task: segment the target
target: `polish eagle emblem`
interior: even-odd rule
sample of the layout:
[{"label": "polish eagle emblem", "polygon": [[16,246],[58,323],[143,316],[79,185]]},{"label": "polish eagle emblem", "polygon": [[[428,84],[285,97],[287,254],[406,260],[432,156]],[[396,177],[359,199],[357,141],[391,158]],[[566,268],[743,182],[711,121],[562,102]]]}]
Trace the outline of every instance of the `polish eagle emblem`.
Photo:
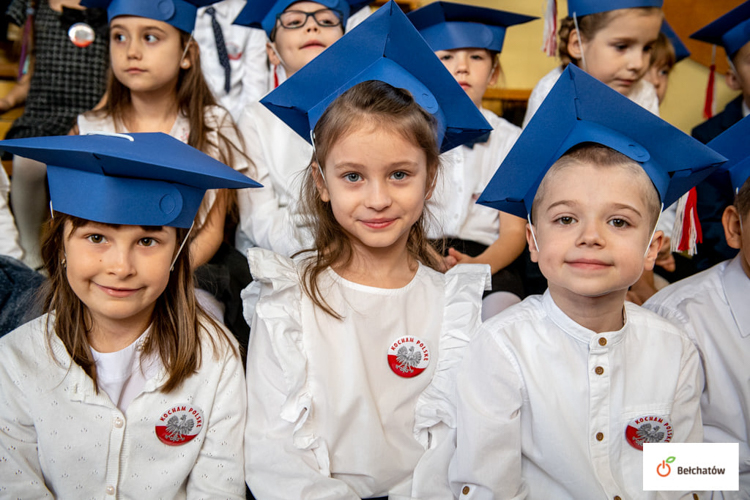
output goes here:
[{"label": "polish eagle emblem", "polygon": [[422,353],[411,346],[408,348],[405,346],[401,346],[397,352],[397,365],[398,369],[405,373],[410,373],[414,371],[414,367],[418,366],[422,359]]},{"label": "polish eagle emblem", "polygon": [[195,424],[194,420],[192,418],[188,419],[184,413],[181,417],[173,416],[168,419],[166,427],[166,438],[172,441],[176,442],[184,440],[186,435],[192,430]]},{"label": "polish eagle emblem", "polygon": [[635,438],[636,443],[642,446],[645,443],[658,443],[662,442],[665,436],[665,432],[660,431],[660,426],[658,425],[654,427],[649,423],[645,423],[638,428]]}]

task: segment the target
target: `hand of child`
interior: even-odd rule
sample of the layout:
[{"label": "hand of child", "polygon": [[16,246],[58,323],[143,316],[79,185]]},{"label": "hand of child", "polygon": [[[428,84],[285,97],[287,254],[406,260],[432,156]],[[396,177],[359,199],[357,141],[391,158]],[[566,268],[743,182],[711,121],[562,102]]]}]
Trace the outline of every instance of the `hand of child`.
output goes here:
[{"label": "hand of child", "polygon": [[665,236],[665,237],[654,264],[660,267],[669,272],[674,272],[676,269],[676,263],[673,255],[671,249],[670,238]]},{"label": "hand of child", "polygon": [[634,284],[630,288],[626,295],[626,300],[630,301],[638,305],[642,305],[647,300],[657,291],[654,282],[654,278],[653,271],[644,271],[644,272],[640,279]]},{"label": "hand of child", "polygon": [[448,248],[448,255],[445,259],[447,264],[449,258],[452,263],[448,268],[449,269],[459,263],[472,263],[476,262],[476,259],[453,248]]}]

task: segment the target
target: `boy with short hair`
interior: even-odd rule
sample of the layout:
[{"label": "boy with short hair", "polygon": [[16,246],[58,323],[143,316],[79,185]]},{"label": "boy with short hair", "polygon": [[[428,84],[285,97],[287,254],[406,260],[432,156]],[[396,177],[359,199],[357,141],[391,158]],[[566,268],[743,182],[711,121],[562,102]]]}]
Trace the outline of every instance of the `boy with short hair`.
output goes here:
[{"label": "boy with short hair", "polygon": [[663,235],[655,229],[661,207],[672,203],[725,159],[572,65],[567,68],[494,177],[478,202],[528,219],[527,239],[532,257],[550,283],[544,296],[533,296],[484,323],[464,359],[457,381],[457,448],[448,474],[454,494],[467,499],[514,498],[654,498],[656,494],[642,492],[642,447],[645,442],[701,442],[699,354],[688,338],[669,322],[624,300],[628,289],[646,269],[652,269]]},{"label": "boy with short hair", "polygon": [[[748,0],[691,35],[690,38],[721,46],[725,49],[730,64],[725,83],[733,90],[741,91],[741,95],[726,105],[724,110],[692,130],[692,136],[705,144],[714,139],[750,113],[750,0]],[[734,193],[713,175],[697,186],[697,212],[702,225],[703,243],[697,245],[698,253],[694,258],[698,270],[704,270],[736,255],[736,250],[726,244],[722,222],[722,215],[726,207],[733,203]]]},{"label": "boy with short hair", "polygon": [[[739,466],[740,492],[750,493],[750,448],[747,443],[750,432],[750,393],[748,361],[750,357],[750,310],[747,306],[750,293],[750,146],[747,139],[750,135],[750,117],[744,119],[708,144],[730,160],[722,167],[722,173],[729,174],[735,195],[734,203],[724,210],[722,220],[727,243],[732,248],[739,250],[738,255],[699,274],[669,286],[652,297],[644,306],[679,325],[699,349],[705,373],[701,405],[705,441],[718,443],[739,442]],[[742,498],[738,492],[723,492],[723,498]]]}]

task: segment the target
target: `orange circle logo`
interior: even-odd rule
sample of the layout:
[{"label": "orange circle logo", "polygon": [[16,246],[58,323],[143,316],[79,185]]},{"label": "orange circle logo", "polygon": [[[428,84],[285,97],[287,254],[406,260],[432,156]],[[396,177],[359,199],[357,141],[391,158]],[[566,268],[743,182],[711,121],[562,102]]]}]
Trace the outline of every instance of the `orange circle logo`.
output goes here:
[{"label": "orange circle logo", "polygon": [[[656,469],[657,473],[660,477],[664,477],[668,476],[671,472],[671,468],[669,464],[666,463],[666,461],[662,461],[662,463],[658,465]],[[663,474],[663,471],[667,471],[665,472]]]}]

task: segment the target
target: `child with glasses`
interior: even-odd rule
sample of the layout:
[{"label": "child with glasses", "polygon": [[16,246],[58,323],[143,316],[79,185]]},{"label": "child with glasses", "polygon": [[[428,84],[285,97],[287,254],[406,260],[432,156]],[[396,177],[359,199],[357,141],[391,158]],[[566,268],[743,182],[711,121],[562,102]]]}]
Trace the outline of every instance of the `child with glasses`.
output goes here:
[{"label": "child with glasses", "polygon": [[[239,195],[240,223],[237,232],[236,245],[240,252],[252,247],[266,248],[285,255],[291,255],[311,243],[300,228],[297,202],[299,198],[301,173],[309,163],[312,147],[258,101],[247,106],[242,112],[238,124],[246,143],[246,152],[257,168],[257,176],[265,187],[252,195]],[[322,0],[318,2],[286,0],[268,0],[248,3],[234,23],[264,29],[268,35],[267,50],[270,65],[283,67],[286,76],[290,77],[321,53],[344,34],[344,27],[350,13],[350,4],[343,0]]]}]

